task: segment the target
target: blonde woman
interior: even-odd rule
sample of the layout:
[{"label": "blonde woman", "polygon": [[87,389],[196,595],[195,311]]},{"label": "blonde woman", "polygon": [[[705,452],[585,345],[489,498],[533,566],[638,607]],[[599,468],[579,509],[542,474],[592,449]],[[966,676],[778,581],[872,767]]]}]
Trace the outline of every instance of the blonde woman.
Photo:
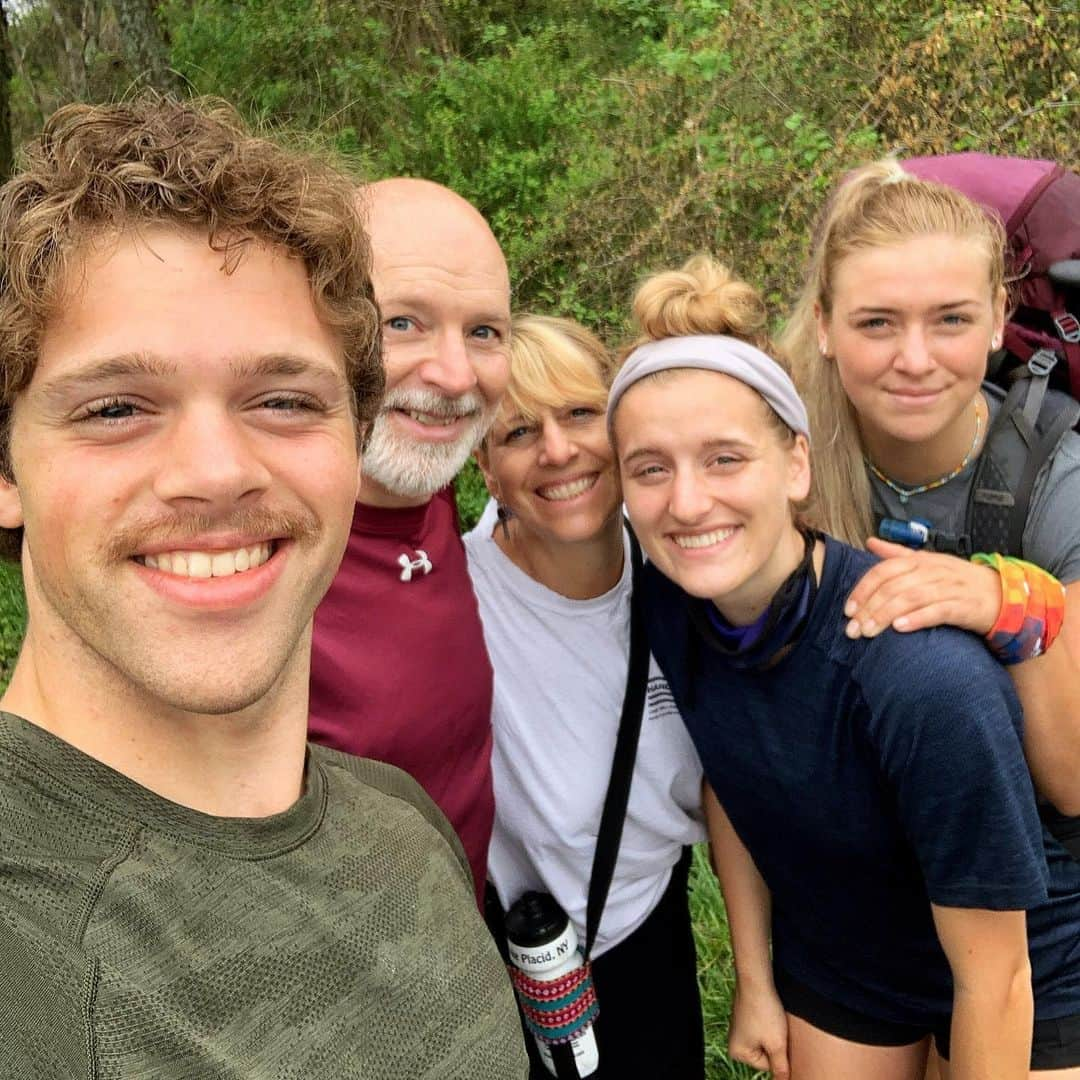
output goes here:
[{"label": "blonde woman", "polygon": [[[850,634],[871,636],[889,625],[901,632],[946,623],[991,636],[1002,610],[1003,586],[995,568],[952,555],[906,549],[875,538],[875,517],[925,522],[936,534],[958,538],[965,534],[968,502],[1003,395],[984,379],[988,352],[1000,346],[1007,302],[1003,266],[1004,234],[999,223],[954,189],[912,177],[890,160],[862,168],[836,191],[818,228],[803,295],[781,341],[806,400],[816,443],[812,519],[828,532],[886,558],[854,589],[847,608]],[[1065,609],[1060,645],[1044,655],[1028,649],[1009,670],[1025,707],[1024,748],[1037,788],[1048,801],[1042,813],[1061,841],[1080,857],[1080,806],[1080,438],[1070,432],[1037,478],[1023,536],[1023,556],[1064,583]]]},{"label": "blonde woman", "polygon": [[[606,794],[627,677],[630,633],[631,562],[614,459],[603,418],[612,359],[594,335],[570,320],[522,314],[513,320],[509,387],[500,414],[476,456],[499,512],[490,511],[464,540],[494,673],[493,758],[495,821],[489,857],[489,878],[504,910],[528,890],[550,893],[569,916],[582,943],[586,937],[586,906],[600,814]],[[595,1025],[600,1064],[594,1080],[631,1076],[702,1078],[704,1069],[703,1034],[687,898],[688,845],[702,838],[700,764],[659,670],[652,664],[622,839],[591,959],[600,1015]],[[547,1077],[529,1037],[534,1077]]]},{"label": "blonde woman", "polygon": [[1010,682],[976,638],[948,627],[855,640],[845,635],[844,603],[874,558],[803,526],[798,508],[811,489],[810,424],[791,379],[769,354],[763,305],[754,291],[707,258],[645,282],[634,303],[644,338],[627,358],[610,390],[608,412],[628,514],[650,561],[644,573],[650,640],[706,771],[711,834],[731,924],[738,985],[731,1035],[734,1056],[786,1073],[799,1080],[918,1080],[932,1040],[952,1080],[1080,1078],[1080,867],[1042,832],[1020,742],[1020,711]]}]

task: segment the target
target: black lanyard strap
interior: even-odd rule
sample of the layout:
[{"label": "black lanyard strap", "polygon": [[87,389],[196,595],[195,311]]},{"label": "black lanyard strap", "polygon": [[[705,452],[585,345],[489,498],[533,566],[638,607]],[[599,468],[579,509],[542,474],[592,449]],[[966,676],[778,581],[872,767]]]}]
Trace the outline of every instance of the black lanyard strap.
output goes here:
[{"label": "black lanyard strap", "polygon": [[646,699],[649,665],[649,645],[643,607],[643,561],[639,543],[631,531],[627,529],[631,556],[630,644],[627,680],[611,772],[601,817],[591,873],[587,903],[585,957],[590,957],[609,890],[618,854],[630,791],[638,741]]}]

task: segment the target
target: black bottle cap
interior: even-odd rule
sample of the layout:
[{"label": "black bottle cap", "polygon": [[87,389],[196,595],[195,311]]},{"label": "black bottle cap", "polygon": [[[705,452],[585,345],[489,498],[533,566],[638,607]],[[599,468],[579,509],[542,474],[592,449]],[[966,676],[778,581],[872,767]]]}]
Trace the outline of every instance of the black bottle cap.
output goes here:
[{"label": "black bottle cap", "polygon": [[548,893],[531,891],[523,894],[508,910],[505,917],[505,930],[508,939],[518,946],[526,948],[539,946],[557,939],[565,930],[569,920],[566,914],[556,900]]}]

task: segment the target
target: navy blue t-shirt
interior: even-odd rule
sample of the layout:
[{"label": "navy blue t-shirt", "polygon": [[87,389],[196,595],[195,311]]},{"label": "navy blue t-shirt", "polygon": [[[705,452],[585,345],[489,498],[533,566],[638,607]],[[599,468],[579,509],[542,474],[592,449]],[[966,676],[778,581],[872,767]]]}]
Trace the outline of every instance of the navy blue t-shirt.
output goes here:
[{"label": "navy blue t-shirt", "polygon": [[781,662],[765,672],[736,669],[702,637],[687,614],[691,599],[650,565],[645,570],[650,643],[703,761],[705,774],[772,892],[774,963],[828,999],[884,1020],[921,1025],[948,1017],[952,1008],[952,976],[933,924],[930,905],[999,910],[1026,909],[1037,1018],[1044,1019],[1080,1014],[1080,867],[1041,826],[1021,745],[1021,710],[1010,680],[976,637],[947,627],[853,641],[844,636],[843,602],[874,558],[828,538],[819,592],[801,640]]}]

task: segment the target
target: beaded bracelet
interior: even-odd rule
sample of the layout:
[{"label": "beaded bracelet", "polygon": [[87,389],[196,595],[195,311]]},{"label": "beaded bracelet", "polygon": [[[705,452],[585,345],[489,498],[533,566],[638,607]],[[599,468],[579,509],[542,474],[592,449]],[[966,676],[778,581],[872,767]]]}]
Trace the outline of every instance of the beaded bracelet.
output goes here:
[{"label": "beaded bracelet", "polygon": [[990,566],[998,572],[1002,589],[1002,603],[996,621],[986,637],[988,646],[1002,664],[1009,665],[1026,661],[1042,654],[1051,646],[1061,628],[1065,611],[1065,591],[1063,585],[1049,573],[1026,561],[996,553],[975,553],[970,561]]}]

